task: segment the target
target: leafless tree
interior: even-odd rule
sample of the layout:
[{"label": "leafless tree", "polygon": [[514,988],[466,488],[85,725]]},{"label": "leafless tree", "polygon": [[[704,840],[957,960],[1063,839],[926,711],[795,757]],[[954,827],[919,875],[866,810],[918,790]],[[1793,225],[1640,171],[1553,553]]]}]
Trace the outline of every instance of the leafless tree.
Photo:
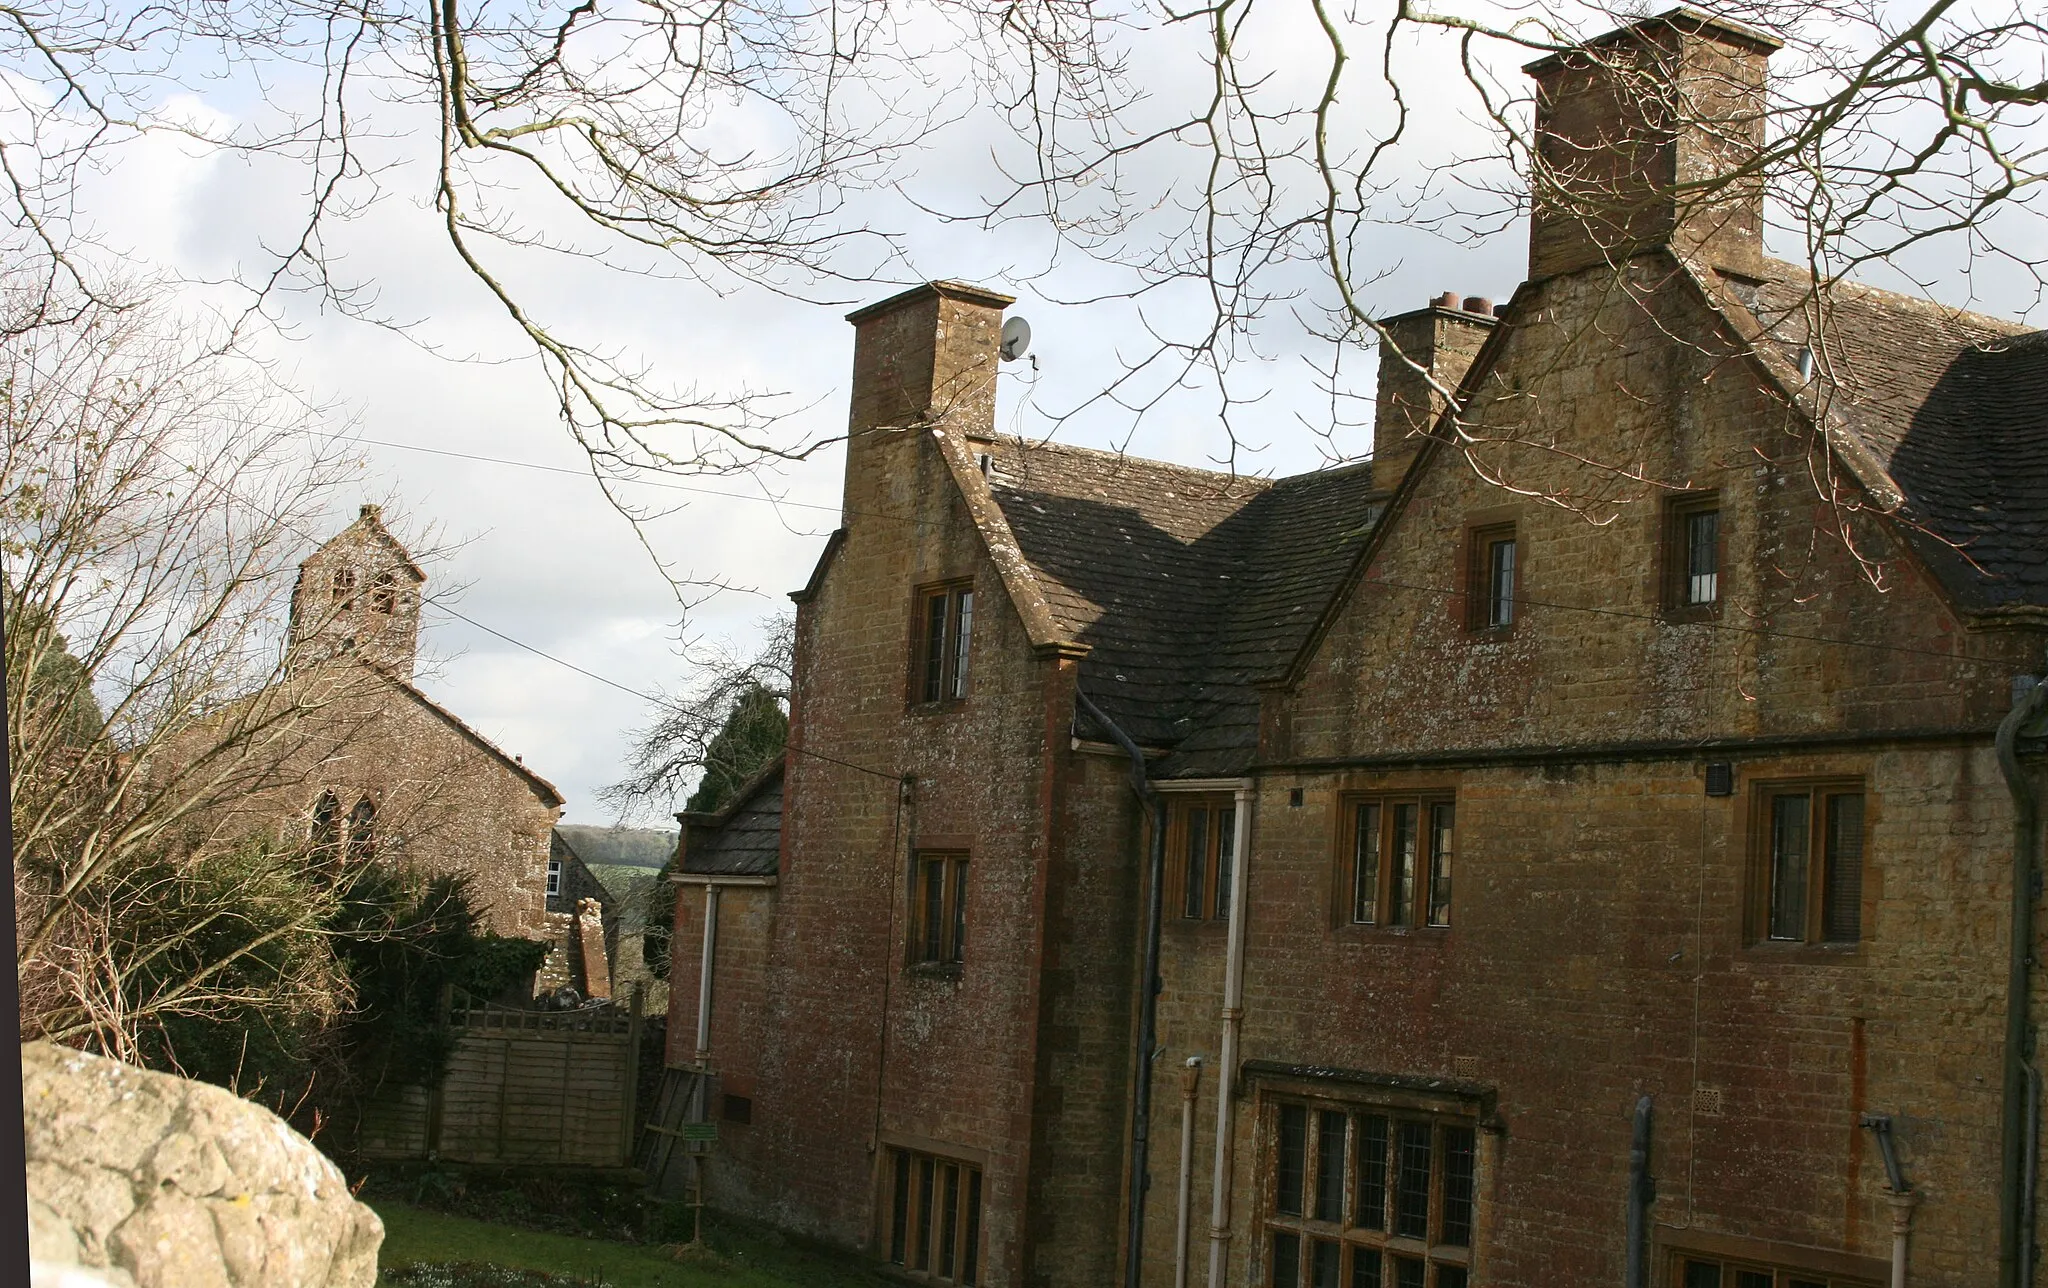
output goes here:
[{"label": "leafless tree", "polygon": [[[793,686],[794,618],[784,613],[763,621],[765,639],[757,651],[746,653],[726,646],[699,657],[691,669],[694,679],[687,688],[657,705],[651,725],[635,734],[623,780],[603,791],[604,799],[624,814],[670,810],[708,776],[720,776],[730,788],[758,769],[766,750],[779,750],[783,739],[782,717]],[[749,703],[768,702],[778,709],[765,720],[752,719]]]},{"label": "leafless tree", "polygon": [[[13,771],[14,869],[24,1033],[126,1046],[155,1012],[198,1013],[245,999],[249,976],[236,965],[322,922],[321,900],[291,896],[275,877],[303,858],[221,830],[222,807],[274,786],[292,767],[307,710],[345,700],[361,682],[342,671],[290,685],[283,612],[308,532],[349,465],[302,432],[310,411],[201,321],[168,313],[132,286],[95,284],[91,293],[51,291],[46,280],[18,277],[0,283],[0,586],[6,606],[7,734]],[[336,1005],[321,954],[288,954],[264,986],[293,1005]],[[188,937],[181,943],[130,933],[158,916]],[[183,952],[193,965],[173,980],[150,975],[153,965]],[[214,950],[191,959],[192,937],[204,937]]]},{"label": "leafless tree", "polygon": [[[948,213],[991,226],[1034,221],[1055,235],[1043,291],[1061,293],[1055,265],[1085,251],[1094,292],[1134,301],[1139,325],[1124,370],[1081,404],[1135,419],[1191,384],[1212,390],[1226,435],[1215,456],[1236,465],[1260,362],[1293,346],[1316,359],[1329,399],[1325,433],[1360,422],[1364,346],[1388,343],[1373,286],[1393,267],[1389,226],[1421,226],[1459,244],[1501,229],[1536,200],[1571,203],[1590,195],[1576,164],[1535,138],[1524,62],[1562,52],[1646,11],[1585,0],[1479,0],[1436,8],[1416,1],[1230,0],[1103,6],[1084,0],[934,0],[907,6],[658,0],[636,6],[538,0],[482,9],[440,0],[343,5],[327,0],[226,0],[201,6],[45,0],[8,9],[0,35],[0,196],[10,221],[67,271],[85,251],[80,185],[150,134],[299,167],[305,197],[290,227],[269,230],[270,260],[243,278],[253,308],[298,292],[389,326],[372,282],[347,277],[337,226],[396,194],[432,203],[452,253],[547,369],[563,415],[617,507],[641,513],[614,485],[643,471],[735,473],[808,453],[757,390],[700,385],[673,369],[614,352],[545,313],[524,283],[531,264],[561,255],[709,285],[845,295],[844,284],[912,274],[901,232],[873,224],[871,195],[901,186],[917,202],[920,150],[996,113],[995,156],[1010,178],[981,205]],[[2040,285],[2048,34],[2026,0],[1729,0],[1714,11],[1784,42],[1761,117],[1732,121],[1720,104],[1667,100],[1658,129],[1692,117],[1738,142],[1719,171],[1681,175],[1674,199],[1709,206],[1737,188],[1767,191],[1775,242],[1814,282],[1813,327],[1824,330],[1829,286],[1855,272],[1885,272],[1910,285],[1959,266]],[[1121,284],[1096,285],[1103,264],[1125,272]]]},{"label": "leafless tree", "polygon": [[349,278],[336,240],[339,226],[395,193],[432,203],[451,251],[546,369],[567,424],[617,507],[639,513],[612,485],[645,469],[721,475],[807,454],[817,443],[790,438],[760,390],[704,387],[611,350],[542,311],[519,281],[537,258],[584,256],[625,272],[680,277],[721,291],[744,285],[815,291],[906,271],[898,238],[845,213],[852,194],[891,186],[938,128],[971,109],[978,86],[1049,68],[1058,102],[1101,116],[1116,105],[1115,62],[1095,37],[1106,21],[1087,0],[937,0],[907,7],[777,0],[657,0],[635,5],[527,0],[485,8],[443,0],[228,0],[202,5],[31,0],[0,15],[0,212],[38,245],[71,287],[88,289],[89,228],[79,215],[82,187],[142,138],[170,135],[188,146],[299,166],[305,195],[291,226],[265,230],[269,261],[242,276],[251,309],[271,308],[293,291],[386,326],[407,323],[380,310],[375,282]]},{"label": "leafless tree", "polygon": [[[1767,193],[1771,243],[1810,283],[1807,327],[1823,337],[1835,285],[1859,273],[1908,290],[1962,270],[1997,274],[2009,304],[2037,304],[2046,263],[2041,182],[2048,174],[2048,25],[2019,1],[1729,0],[1711,11],[1781,45],[1766,98],[1676,89],[1656,49],[1588,41],[1656,10],[1556,0],[1430,6],[1411,0],[1348,6],[1317,0],[1221,0],[1163,11],[1163,31],[1198,28],[1201,37],[1160,44],[1180,74],[1151,82],[1185,89],[1113,119],[1071,117],[1049,129],[1042,100],[1016,99],[1008,106],[1040,145],[973,217],[992,227],[1014,219],[1038,219],[1128,271],[1147,334],[1115,383],[1064,414],[1111,405],[1135,419],[1191,382],[1211,388],[1228,434],[1219,457],[1235,461],[1245,417],[1235,373],[1289,322],[1328,346],[1317,364],[1331,404],[1322,433],[1361,421],[1351,408],[1371,399],[1370,369],[1351,356],[1364,346],[1395,344],[1377,319],[1392,310],[1370,289],[1392,268],[1391,225],[1425,228],[1454,245],[1476,244],[1541,205],[1603,228],[1611,239],[1616,290],[1629,293],[1631,195],[1606,164],[1686,128],[1711,136],[1713,164],[1688,168],[1659,193],[1684,217],[1756,192]],[[1614,136],[1599,157],[1539,136],[1527,63],[1560,54],[1577,58],[1608,79],[1644,122],[1635,137]],[[1474,468],[1489,473],[1486,447],[1457,419],[1448,426]],[[1627,461],[1587,462],[1626,475]]]}]

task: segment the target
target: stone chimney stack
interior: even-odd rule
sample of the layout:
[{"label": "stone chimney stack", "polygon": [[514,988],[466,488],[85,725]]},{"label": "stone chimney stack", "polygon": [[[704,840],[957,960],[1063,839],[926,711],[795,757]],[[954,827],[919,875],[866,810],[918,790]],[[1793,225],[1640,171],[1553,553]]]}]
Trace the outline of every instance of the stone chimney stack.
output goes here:
[{"label": "stone chimney stack", "polygon": [[1447,292],[1422,309],[1379,320],[1393,337],[1393,344],[1381,341],[1374,433],[1374,488],[1390,490],[1398,486],[1427,434],[1446,403],[1416,366],[1426,369],[1438,384],[1456,389],[1497,321],[1492,301]]},{"label": "stone chimney stack", "polygon": [[960,282],[940,281],[922,285],[847,315],[856,330],[849,430],[845,504],[850,513],[877,506],[886,496],[890,475],[909,467],[894,448],[916,434],[940,427],[968,438],[988,438],[994,431],[996,380],[1004,309],[1014,298]]},{"label": "stone chimney stack", "polygon": [[1640,21],[1524,68],[1537,81],[1536,163],[1532,186],[1530,277],[1536,280],[1597,265],[1616,264],[1641,251],[1666,246],[1709,267],[1748,277],[1763,276],[1763,183],[1757,176],[1743,176],[1720,187],[1711,186],[1755,156],[1765,140],[1766,61],[1780,42],[1758,31],[1685,7]]}]

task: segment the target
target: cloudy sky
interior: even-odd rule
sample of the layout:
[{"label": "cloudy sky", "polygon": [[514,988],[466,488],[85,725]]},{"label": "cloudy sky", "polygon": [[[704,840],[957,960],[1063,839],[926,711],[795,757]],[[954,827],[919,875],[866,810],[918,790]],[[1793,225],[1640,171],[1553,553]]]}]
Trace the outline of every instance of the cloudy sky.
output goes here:
[{"label": "cloudy sky", "polygon": [[[842,456],[831,447],[766,477],[641,488],[646,503],[671,508],[641,535],[676,571],[736,586],[685,613],[632,529],[606,502],[560,425],[543,370],[524,356],[503,312],[454,261],[430,206],[432,174],[406,136],[428,124],[395,105],[378,124],[391,136],[379,181],[385,199],[331,234],[341,264],[376,289],[379,310],[410,325],[403,333],[339,317],[308,299],[279,300],[283,334],[265,343],[292,380],[334,406],[329,428],[358,438],[365,467],[359,492],[335,498],[336,528],[366,499],[390,505],[404,534],[447,547],[429,570],[442,603],[429,609],[423,688],[565,791],[567,822],[610,822],[596,790],[619,777],[624,746],[651,713],[639,696],[688,684],[678,636],[744,648],[805,578],[835,520]],[[1197,464],[1216,464],[1229,449],[1210,392],[1187,390],[1136,422],[1107,410],[1055,421],[1115,377],[1120,359],[1143,350],[1146,324],[1171,326],[1187,300],[1085,302],[1124,280],[1052,245],[1038,228],[945,223],[918,205],[960,209],[993,180],[992,160],[1010,143],[991,119],[971,114],[902,167],[903,189],[856,198],[846,217],[901,231],[908,261],[892,284],[814,286],[798,296],[625,274],[566,255],[517,262],[521,297],[565,328],[647,358],[673,381],[784,391],[781,442],[828,437],[843,425],[852,334],[842,314],[919,278],[957,278],[1011,291],[1034,328],[1036,368],[1011,363],[998,390],[1000,428]],[[104,246],[133,261],[208,281],[253,272],[302,199],[305,174],[159,139],[131,147],[88,191],[88,220]],[[1284,474],[1318,465],[1331,447],[1361,453],[1370,429],[1352,424],[1325,440],[1333,415],[1306,359],[1326,360],[1291,323],[1285,302],[1239,370],[1240,394],[1263,399],[1238,418],[1241,471]],[[1373,234],[1369,307],[1402,312],[1445,290],[1505,299],[1522,276],[1525,225],[1506,221],[1477,243],[1392,224]],[[1485,151],[1484,138],[1454,104],[1430,102],[1412,124],[1405,174],[1420,190],[1426,163]],[[1400,52],[1421,75],[1455,76],[1448,47]],[[2031,300],[2002,301],[1977,285],[1980,304],[2018,310]],[[193,113],[227,112],[218,99],[192,99]],[[1501,171],[1475,165],[1469,180],[1499,183]]]}]

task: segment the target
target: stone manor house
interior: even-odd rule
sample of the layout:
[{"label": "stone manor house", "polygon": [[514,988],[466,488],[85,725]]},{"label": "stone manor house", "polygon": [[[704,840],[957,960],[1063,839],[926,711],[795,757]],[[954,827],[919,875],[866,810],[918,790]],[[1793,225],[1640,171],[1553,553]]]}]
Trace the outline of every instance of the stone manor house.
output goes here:
[{"label": "stone manor house", "polygon": [[[2040,1089],[2033,1032],[2048,1003],[2031,973],[2048,624],[2048,334],[1854,285],[1816,312],[1802,270],[1765,258],[1756,190],[1686,206],[1672,189],[1756,121],[1772,40],[1683,9],[1534,65],[1544,148],[1583,156],[1628,213],[1604,224],[1537,202],[1527,279],[1500,308],[1447,296],[1387,321],[1405,357],[1383,356],[1372,461],[1268,482],[995,434],[1001,294],[939,281],[857,311],[843,522],[799,593],[790,754],[722,815],[683,818],[669,1059],[704,1074],[719,1138],[704,1167],[711,1201],[842,1243],[930,1284],[1415,1288],[1643,1284],[1685,1288],[1959,1288],[2032,1282]],[[1623,64],[1724,117],[1665,129],[1614,78]],[[1463,391],[1475,469],[1422,372]],[[1681,487],[1645,486],[1600,465],[1620,460]]]}]

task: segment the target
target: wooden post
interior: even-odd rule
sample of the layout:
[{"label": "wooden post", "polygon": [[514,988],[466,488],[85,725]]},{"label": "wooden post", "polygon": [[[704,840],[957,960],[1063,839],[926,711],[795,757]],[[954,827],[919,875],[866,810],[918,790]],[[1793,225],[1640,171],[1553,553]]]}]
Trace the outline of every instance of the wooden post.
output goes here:
[{"label": "wooden post", "polygon": [[[427,1089],[427,1103],[423,1153],[428,1162],[438,1159],[442,1141],[444,1110],[444,1092],[449,1070],[445,1067],[438,1078]],[[452,1027],[451,1023],[454,991],[453,985],[444,983],[440,991],[437,1003],[436,1026],[445,1033]],[[451,1047],[450,1065],[453,1060]]]},{"label": "wooden post", "polygon": [[493,1160],[502,1160],[504,1156],[507,1102],[511,1072],[511,1040],[507,1038],[499,1041],[500,1075],[497,1079],[497,1108],[493,1149]]},{"label": "wooden post", "polygon": [[638,1063],[642,1032],[643,982],[635,981],[631,992],[624,1065],[622,1095],[621,1154],[619,1165],[626,1168],[632,1165],[634,1153],[637,1098]]},{"label": "wooden post", "polygon": [[575,1044],[571,1031],[562,1031],[557,1035],[561,1040],[562,1059],[560,1076],[561,1092],[558,1102],[557,1150],[556,1157],[565,1159],[570,1156],[571,1131],[569,1113],[569,1104],[573,1079],[573,1057]]}]

